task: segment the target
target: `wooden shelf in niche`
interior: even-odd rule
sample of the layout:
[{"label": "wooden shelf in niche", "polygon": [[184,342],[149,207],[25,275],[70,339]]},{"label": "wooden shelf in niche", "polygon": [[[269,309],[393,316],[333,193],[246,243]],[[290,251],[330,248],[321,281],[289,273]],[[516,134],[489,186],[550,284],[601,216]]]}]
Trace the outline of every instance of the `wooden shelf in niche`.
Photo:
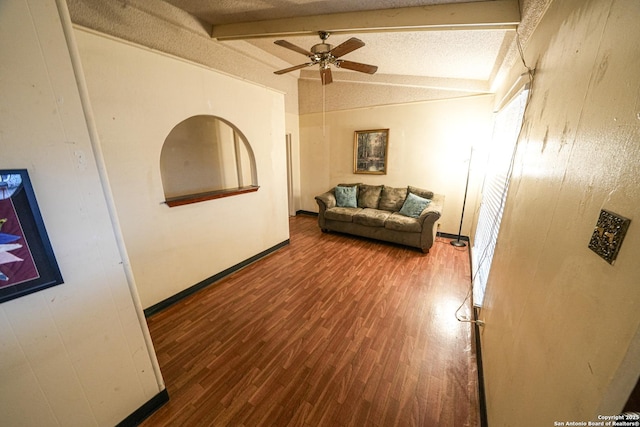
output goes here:
[{"label": "wooden shelf in niche", "polygon": [[243,187],[231,188],[207,192],[171,198],[167,199],[164,203],[170,207],[174,207],[216,199],[220,198],[236,196],[237,195],[255,192],[261,187],[258,186],[247,186]]}]

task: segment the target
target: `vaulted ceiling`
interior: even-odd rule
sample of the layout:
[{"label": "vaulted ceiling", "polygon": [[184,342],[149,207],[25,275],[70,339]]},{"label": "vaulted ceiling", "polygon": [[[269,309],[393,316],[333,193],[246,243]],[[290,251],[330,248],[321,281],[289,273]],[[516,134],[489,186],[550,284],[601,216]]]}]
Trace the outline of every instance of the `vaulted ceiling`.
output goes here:
[{"label": "vaulted ceiling", "polygon": [[[550,0],[496,0],[484,1],[452,0],[121,0],[68,0],[73,23],[205,64],[204,58],[221,54],[214,49],[228,48],[259,61],[273,71],[309,62],[308,58],[297,52],[274,44],[274,40],[283,39],[306,50],[320,41],[318,31],[330,32],[329,43],[335,46],[352,37],[360,38],[366,45],[347,54],[342,59],[378,66],[378,71],[373,75],[333,68],[334,83],[345,82],[418,88],[431,91],[455,91],[467,93],[490,93],[498,74],[517,59],[516,28],[522,44],[538,22]],[[319,82],[318,65],[289,73],[303,80]],[[149,15],[157,20],[149,22]],[[207,37],[209,46],[202,40]],[[191,40],[198,35],[197,42]]]},{"label": "vaulted ceiling", "polygon": [[[383,0],[355,1],[293,1],[279,0],[254,2],[226,1],[166,0],[171,4],[194,15],[212,27],[212,36],[221,40],[232,39],[250,40],[251,44],[293,65],[308,62],[306,57],[273,44],[276,39],[284,39],[308,50],[313,45],[321,42],[316,31],[323,30],[332,34],[328,41],[335,46],[351,37],[358,37],[367,45],[351,53],[344,59],[378,66],[378,76],[387,76],[386,81],[393,82],[393,75],[485,81],[489,81],[502,63],[513,38],[520,15],[517,1],[463,2],[459,0],[398,0],[391,2]],[[345,79],[371,81],[368,76],[356,74]],[[319,73],[302,73],[314,79]],[[384,77],[373,81],[385,81]]]}]

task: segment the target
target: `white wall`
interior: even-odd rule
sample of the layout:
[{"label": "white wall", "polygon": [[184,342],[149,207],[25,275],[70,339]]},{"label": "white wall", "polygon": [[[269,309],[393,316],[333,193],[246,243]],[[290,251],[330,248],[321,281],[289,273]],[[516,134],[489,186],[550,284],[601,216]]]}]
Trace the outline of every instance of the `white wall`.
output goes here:
[{"label": "white wall", "polygon": [[125,4],[120,0],[67,0],[74,24],[148,47],[155,51],[175,55],[229,75],[280,91],[284,94],[286,132],[292,134],[293,160],[294,210],[299,209],[300,189],[298,153],[299,136],[298,123],[298,72],[276,75],[273,71],[291,66],[281,59],[267,53],[246,41],[240,40],[219,42],[210,37],[210,27],[169,3],[155,0],[137,0]]},{"label": "white wall", "polygon": [[140,320],[141,309],[130,289],[123,267],[128,261],[121,256],[111,222],[83,112],[59,13],[53,0],[9,0],[0,5],[0,147],[0,168],[28,168],[43,218],[64,280],[64,284],[0,304],[0,423],[4,426],[113,426],[133,412],[164,388],[161,379],[154,376],[155,356],[145,340],[146,322]]},{"label": "white wall", "polygon": [[[472,165],[472,175],[462,235],[469,235],[471,222],[483,171],[479,154],[491,136],[493,95],[478,95],[464,98],[385,106],[302,115],[300,119],[300,159],[302,196],[301,205],[303,210],[317,212],[318,208],[314,198],[339,183],[362,182],[375,185],[382,184],[397,187],[411,185],[427,189],[445,195],[445,200],[440,232],[457,234],[459,229],[471,143],[476,151]],[[353,174],[353,147],[355,130],[389,129],[388,163],[386,175]]]},{"label": "white wall", "polygon": [[[597,421],[597,415],[615,415],[621,410],[640,373],[640,262],[640,235],[637,221],[640,217],[640,52],[638,48],[640,3],[635,0],[555,0],[532,36],[525,52],[526,61],[536,68],[531,103],[525,115],[524,133],[519,143],[513,179],[510,187],[481,318],[487,323],[482,332],[482,347],[489,425],[545,426],[568,421]],[[587,247],[601,209],[608,209],[633,220],[614,266],[608,264]]]},{"label": "white wall", "polygon": [[[107,167],[124,236],[143,306],[148,307],[288,239],[288,219],[286,169],[284,96],[280,93],[209,69],[198,65],[121,41],[78,29],[76,34]],[[214,115],[234,123],[248,139],[256,157],[259,191],[253,193],[171,208],[165,206],[160,171],[160,154],[164,140],[174,126],[186,118],[200,114]]]}]

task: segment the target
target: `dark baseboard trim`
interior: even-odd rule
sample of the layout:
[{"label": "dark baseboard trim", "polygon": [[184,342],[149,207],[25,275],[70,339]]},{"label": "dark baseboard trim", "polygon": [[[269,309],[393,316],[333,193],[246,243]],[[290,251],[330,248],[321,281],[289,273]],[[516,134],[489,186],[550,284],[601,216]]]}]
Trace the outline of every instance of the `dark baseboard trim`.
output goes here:
[{"label": "dark baseboard trim", "polygon": [[318,215],[318,213],[310,211],[302,210],[298,210],[297,212],[296,210],[296,215],[300,215],[300,214],[304,215],[308,215],[317,217]]},{"label": "dark baseboard trim", "polygon": [[[457,239],[459,235],[447,233],[437,232],[437,236],[440,237],[453,239]],[[469,242],[470,240],[468,236],[461,235],[460,238],[460,240],[464,241]]]},{"label": "dark baseboard trim", "polygon": [[[475,331],[474,330],[476,353],[478,376],[478,392],[481,427],[488,427],[487,411],[486,402],[486,397],[484,385],[484,378],[482,357],[480,333],[480,327],[478,323],[474,323]],[[478,307],[473,307],[474,320],[478,320]]]},{"label": "dark baseboard trim", "polygon": [[166,403],[169,401],[169,395],[166,388],[144,404],[138,409],[118,424],[117,427],[133,427],[138,425]]},{"label": "dark baseboard trim", "polygon": [[223,278],[272,253],[289,244],[290,240],[288,239],[254,256],[231,267],[204,280],[144,310],[145,317],[149,317],[165,309],[183,299],[216,282]]}]

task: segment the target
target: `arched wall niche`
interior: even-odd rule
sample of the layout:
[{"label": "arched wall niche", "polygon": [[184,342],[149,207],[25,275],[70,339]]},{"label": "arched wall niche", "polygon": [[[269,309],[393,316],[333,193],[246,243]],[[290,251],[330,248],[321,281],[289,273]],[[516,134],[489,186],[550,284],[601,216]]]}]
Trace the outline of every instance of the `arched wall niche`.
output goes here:
[{"label": "arched wall niche", "polygon": [[171,207],[224,197],[232,196],[259,190],[254,152],[245,136],[233,123],[220,117],[209,115],[198,115],[187,118],[175,126],[166,138],[161,151],[160,168],[166,204]]}]

